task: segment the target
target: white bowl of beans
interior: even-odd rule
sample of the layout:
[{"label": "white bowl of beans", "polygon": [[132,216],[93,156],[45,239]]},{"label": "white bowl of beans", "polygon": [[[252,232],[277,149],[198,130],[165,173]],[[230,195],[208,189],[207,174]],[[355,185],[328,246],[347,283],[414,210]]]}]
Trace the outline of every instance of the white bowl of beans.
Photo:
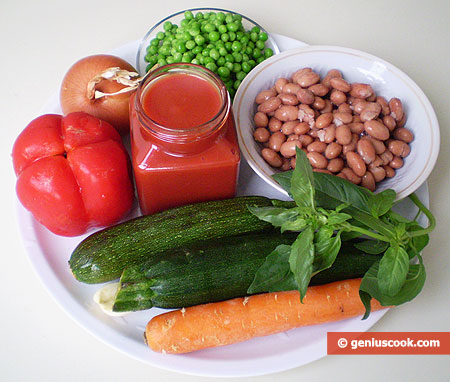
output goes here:
[{"label": "white bowl of beans", "polygon": [[422,90],[404,73],[384,60],[360,51],[346,48],[329,46],[311,46],[283,52],[266,60],[252,70],[243,81],[236,94],[233,107],[241,152],[253,170],[269,184],[281,192],[286,193],[271,175],[294,168],[296,146],[305,151],[314,171],[330,173],[377,192],[390,188],[396,191],[398,200],[415,191],[428,177],[434,166],[438,156],[440,140],[439,126],[434,110]]}]

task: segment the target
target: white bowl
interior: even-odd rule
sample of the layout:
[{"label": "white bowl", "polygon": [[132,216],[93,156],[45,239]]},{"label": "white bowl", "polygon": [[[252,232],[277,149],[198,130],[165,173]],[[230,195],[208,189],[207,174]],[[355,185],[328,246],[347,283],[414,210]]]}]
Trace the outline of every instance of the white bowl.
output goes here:
[{"label": "white bowl", "polygon": [[254,171],[270,185],[281,192],[288,194],[271,176],[278,171],[265,162],[261,155],[261,145],[254,141],[253,134],[254,129],[253,116],[256,110],[255,97],[262,90],[272,87],[277,78],[288,77],[297,70],[304,67],[310,67],[323,77],[328,70],[335,68],[340,70],[347,81],[352,82],[369,83],[377,94],[389,99],[393,97],[400,98],[407,116],[406,127],[414,133],[414,140],[410,143],[411,153],[404,160],[404,166],[396,171],[396,175],[377,184],[376,192],[390,188],[396,191],[398,200],[412,193],[427,179],[433,168],[438,156],[440,141],[439,125],[434,111],[429,101],[421,89],[402,71],[385,61],[372,55],[357,50],[331,46],[309,46],[283,52],[266,60],[254,68],[244,79],[235,96],[233,108],[241,152]]}]

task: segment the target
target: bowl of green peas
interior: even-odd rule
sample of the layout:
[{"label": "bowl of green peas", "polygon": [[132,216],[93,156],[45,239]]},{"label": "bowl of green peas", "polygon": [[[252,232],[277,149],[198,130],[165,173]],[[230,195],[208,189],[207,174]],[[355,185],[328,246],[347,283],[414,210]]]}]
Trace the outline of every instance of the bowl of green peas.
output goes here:
[{"label": "bowl of green peas", "polygon": [[247,17],[232,11],[216,8],[195,8],[178,12],[163,19],[153,26],[144,37],[138,50],[136,67],[140,74],[144,75],[156,65],[161,66],[178,62],[183,62],[201,65],[217,74],[225,84],[232,98],[245,76],[257,65],[266,59],[281,52],[273,38],[259,25]]}]

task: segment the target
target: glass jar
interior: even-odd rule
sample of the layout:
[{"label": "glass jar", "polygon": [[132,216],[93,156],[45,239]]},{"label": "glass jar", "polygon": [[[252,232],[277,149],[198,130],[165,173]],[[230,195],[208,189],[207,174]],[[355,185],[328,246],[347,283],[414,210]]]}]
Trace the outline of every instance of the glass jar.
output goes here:
[{"label": "glass jar", "polygon": [[240,157],[229,96],[224,84],[214,73],[198,65],[179,63],[159,67],[148,73],[130,100],[130,115],[132,163],[140,206],[142,214],[149,214],[177,206],[204,201],[229,198],[235,195]]}]

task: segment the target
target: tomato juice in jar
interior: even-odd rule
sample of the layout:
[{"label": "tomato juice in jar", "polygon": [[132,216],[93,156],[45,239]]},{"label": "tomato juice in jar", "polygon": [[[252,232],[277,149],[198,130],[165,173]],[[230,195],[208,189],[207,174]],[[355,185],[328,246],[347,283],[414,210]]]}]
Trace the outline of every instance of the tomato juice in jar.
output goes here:
[{"label": "tomato juice in jar", "polygon": [[130,100],[130,114],[132,161],[141,212],[145,215],[182,205],[204,201],[230,198],[235,195],[240,157],[229,96],[225,86],[215,74],[203,67],[191,64],[177,63],[160,67],[148,73]]}]

